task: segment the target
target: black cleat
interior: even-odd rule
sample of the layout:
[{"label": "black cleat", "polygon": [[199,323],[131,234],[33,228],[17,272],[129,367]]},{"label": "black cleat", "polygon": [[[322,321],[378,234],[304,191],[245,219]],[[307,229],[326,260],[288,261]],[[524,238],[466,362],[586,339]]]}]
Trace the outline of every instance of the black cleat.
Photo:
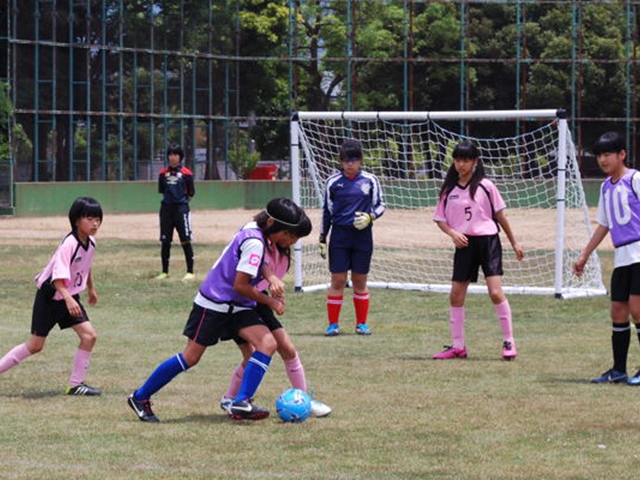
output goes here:
[{"label": "black cleat", "polygon": [[150,422],[159,423],[160,421],[158,417],[154,414],[151,408],[151,404],[150,400],[136,400],[132,393],[128,398],[127,403],[136,414],[141,421],[146,422]]},{"label": "black cleat", "polygon": [[101,391],[95,388],[85,384],[81,383],[73,387],[68,386],[65,391],[66,395],[85,396],[97,396],[101,395]]},{"label": "black cleat", "polygon": [[232,402],[228,409],[229,416],[235,420],[242,420],[246,419],[251,420],[259,420],[267,418],[269,415],[269,411],[256,406],[249,401],[241,401],[237,402]]}]

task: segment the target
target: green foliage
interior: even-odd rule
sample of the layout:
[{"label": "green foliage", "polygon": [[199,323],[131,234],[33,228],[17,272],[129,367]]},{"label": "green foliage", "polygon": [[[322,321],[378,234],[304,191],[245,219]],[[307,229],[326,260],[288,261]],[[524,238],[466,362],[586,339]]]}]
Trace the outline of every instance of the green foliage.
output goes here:
[{"label": "green foliage", "polygon": [[[38,17],[41,38],[55,38],[59,42],[70,37],[71,29],[90,29],[81,41],[97,45],[87,58],[70,46],[47,46],[42,50],[57,48],[57,65],[42,64],[43,79],[55,71],[55,86],[42,86],[41,110],[84,110],[69,104],[69,85],[80,85],[88,71],[92,111],[98,108],[102,85],[108,84],[106,112],[115,112],[121,105],[125,113],[122,137],[128,139],[146,128],[152,131],[135,140],[136,148],[123,144],[125,165],[134,158],[150,160],[175,132],[175,115],[208,114],[218,131],[221,118],[255,116],[280,120],[281,124],[266,123],[255,128],[255,139],[265,158],[286,158],[288,152],[287,120],[293,110],[402,110],[407,106],[414,110],[513,109],[519,99],[523,108],[569,107],[579,94],[582,117],[619,117],[626,108],[626,91],[630,82],[624,61],[637,46],[637,37],[628,42],[624,2],[526,2],[517,9],[514,2],[413,1],[394,0],[376,1],[246,0],[199,2],[154,2],[134,0],[126,2],[107,1],[100,15],[79,5],[70,16],[61,3],[56,12],[34,14],[20,8],[19,31],[26,41],[16,44],[17,104],[27,110],[34,100],[34,55],[28,54],[28,32],[36,32],[35,21]],[[62,120],[56,124],[58,169],[69,160],[72,134]],[[15,127],[14,140],[22,158],[32,148],[25,133],[33,131],[33,118]],[[100,129],[89,131],[92,147],[105,142]],[[213,150],[225,150],[225,134],[216,131]],[[70,51],[75,51],[74,73],[68,69]],[[6,109],[7,96],[0,92],[0,109]],[[6,153],[9,144],[4,133],[0,146]],[[107,133],[110,159],[114,142]],[[0,135],[9,128],[4,115]],[[412,88],[412,102],[409,106],[408,87]],[[193,139],[192,131],[179,133]],[[55,97],[57,105],[45,104]],[[206,101],[198,96],[207,90]],[[44,96],[45,89],[57,89]],[[103,76],[102,65],[109,65]]]},{"label": "green foliage", "polygon": [[247,132],[239,129],[237,129],[230,147],[229,156],[229,162],[232,169],[240,179],[247,179],[252,170],[256,167],[261,157],[260,153],[257,151],[250,151],[249,145],[250,139]]},{"label": "green foliage", "polygon": [[15,122],[15,118],[13,112],[13,106],[9,95],[10,87],[6,82],[0,80],[0,159],[4,160],[9,159],[13,159],[30,156],[33,147],[31,141],[24,130],[22,124]]}]

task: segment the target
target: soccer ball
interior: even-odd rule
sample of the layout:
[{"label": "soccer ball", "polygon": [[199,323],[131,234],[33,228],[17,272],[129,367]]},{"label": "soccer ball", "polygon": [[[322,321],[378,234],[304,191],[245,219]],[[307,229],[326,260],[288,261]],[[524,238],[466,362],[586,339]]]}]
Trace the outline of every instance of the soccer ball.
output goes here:
[{"label": "soccer ball", "polygon": [[292,422],[296,423],[303,422],[311,415],[311,400],[308,394],[301,390],[292,388],[283,392],[276,400],[275,404],[277,413],[280,419],[285,422]]}]

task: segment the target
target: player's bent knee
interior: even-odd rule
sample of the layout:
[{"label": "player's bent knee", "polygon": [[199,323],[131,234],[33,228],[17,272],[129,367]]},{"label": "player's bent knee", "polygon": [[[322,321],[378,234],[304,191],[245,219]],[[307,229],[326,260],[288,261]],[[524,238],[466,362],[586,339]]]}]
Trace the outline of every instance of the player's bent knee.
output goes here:
[{"label": "player's bent knee", "polygon": [[270,356],[273,356],[277,349],[277,343],[273,335],[269,335],[260,340],[260,342],[255,346],[257,350],[262,352]]}]

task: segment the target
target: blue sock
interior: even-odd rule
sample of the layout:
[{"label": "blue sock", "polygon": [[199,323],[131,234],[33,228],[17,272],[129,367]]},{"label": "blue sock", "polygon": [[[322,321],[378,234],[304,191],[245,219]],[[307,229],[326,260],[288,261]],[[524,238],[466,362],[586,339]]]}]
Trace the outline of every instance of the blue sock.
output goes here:
[{"label": "blue sock", "polygon": [[169,358],[160,364],[141,387],[134,392],[134,398],[137,400],[146,400],[166,385],[176,376],[189,368],[182,354],[180,353]]},{"label": "blue sock", "polygon": [[233,401],[244,401],[253,397],[268,369],[271,359],[268,355],[258,351],[255,351],[250,358],[244,372],[242,383],[237,396]]}]

